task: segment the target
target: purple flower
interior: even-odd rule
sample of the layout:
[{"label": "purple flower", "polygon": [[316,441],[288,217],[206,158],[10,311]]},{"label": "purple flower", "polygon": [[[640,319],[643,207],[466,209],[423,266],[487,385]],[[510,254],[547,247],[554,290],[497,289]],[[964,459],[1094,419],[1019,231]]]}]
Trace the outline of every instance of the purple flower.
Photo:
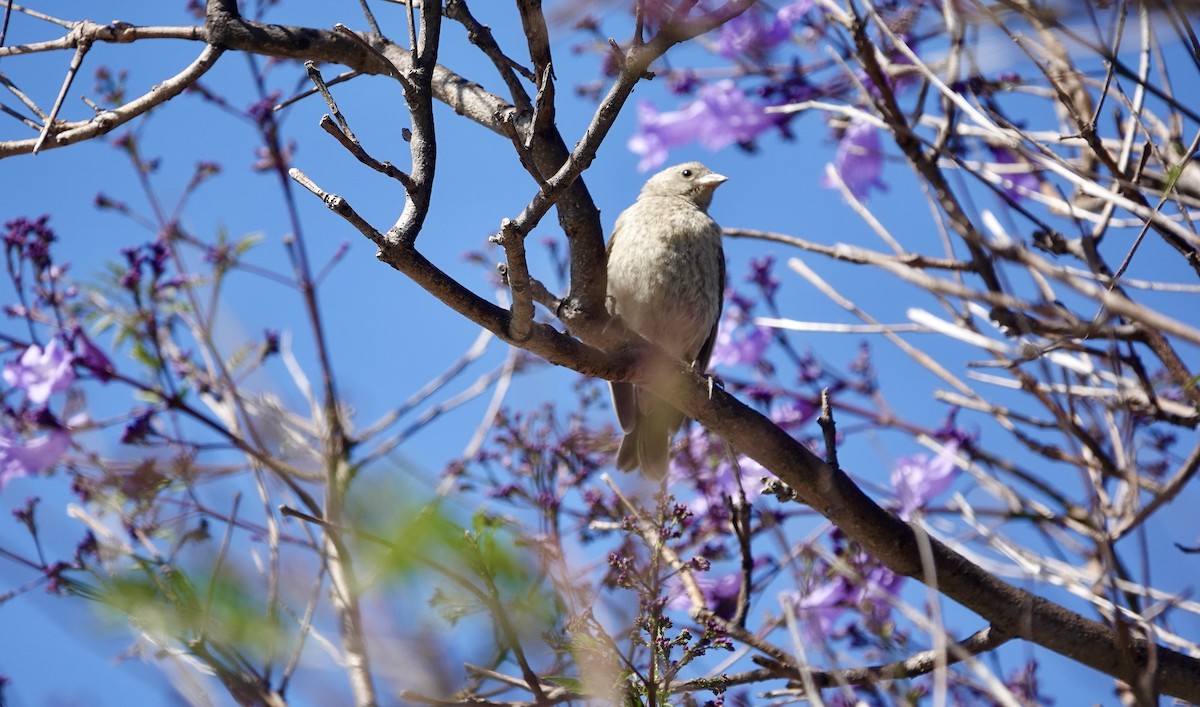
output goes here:
[{"label": "purple flower", "polygon": [[0,426],[0,493],[9,480],[40,473],[54,466],[70,444],[70,435],[66,430],[58,429],[28,442],[23,442],[18,435],[5,426]]},{"label": "purple flower", "polygon": [[35,344],[28,347],[18,361],[6,364],[3,370],[3,379],[10,385],[24,390],[30,402],[36,405],[43,405],[52,393],[63,391],[74,381],[75,375],[72,368],[73,356],[59,345],[58,340],[52,340],[45,349]]},{"label": "purple flower", "polygon": [[[883,166],[882,153],[878,131],[871,123],[855,118],[845,130],[838,145],[833,166],[851,193],[859,200],[864,200],[872,188],[886,190],[886,184],[880,179]],[[835,183],[826,176],[822,180],[822,187],[835,188]]]},{"label": "purple flower", "polygon": [[725,24],[720,28],[716,42],[717,51],[721,56],[732,59],[742,55],[757,59],[763,59],[773,49],[791,36],[791,25],[800,20],[813,6],[813,0],[798,0],[782,7],[768,22],[765,12],[758,6],[754,6]]},{"label": "purple flower", "polygon": [[661,114],[649,101],[643,101],[638,104],[638,129],[627,145],[630,150],[642,158],[638,165],[639,170],[644,171],[654,168],[666,161],[669,149],[683,145],[696,138],[698,122],[705,119],[703,104],[698,100],[690,103],[680,110]]},{"label": "purple flower", "polygon": [[781,593],[781,602],[790,603],[803,623],[800,630],[807,639],[816,642],[822,641],[830,635],[834,623],[846,608],[855,607],[862,611],[872,620],[879,623],[886,621],[891,612],[888,597],[895,596],[904,578],[896,574],[865,553],[846,558],[862,578],[852,579],[846,576],[836,575],[818,584],[811,584],[807,592],[790,591]]},{"label": "purple flower", "polygon": [[780,284],[778,279],[772,274],[776,258],[771,254],[761,257],[752,257],[750,261],[751,272],[746,281],[756,284],[760,289],[768,301],[773,301],[774,295]]},{"label": "purple flower", "polygon": [[752,141],[757,135],[776,124],[780,118],[765,113],[764,106],[749,100],[739,87],[731,80],[725,80],[703,87],[698,93],[698,97],[705,105],[711,117],[710,121],[706,123],[698,138],[701,144],[711,151],[716,151],[734,142],[743,143]]},{"label": "purple flower", "polygon": [[837,577],[811,587],[806,592],[792,591],[783,592],[780,596],[781,603],[790,604],[801,622],[801,632],[804,638],[815,644],[823,643],[832,631],[833,624],[844,610],[850,596],[849,585],[844,578]]},{"label": "purple flower", "polygon": [[[1002,188],[1005,194],[1014,201],[1023,199],[1027,193],[1039,191],[1040,179],[1031,171],[999,172],[1002,182]],[[1031,166],[1029,162],[1017,154],[1005,147],[989,146],[989,150],[996,162],[1002,165],[1019,165],[1027,168]]]},{"label": "purple flower", "polygon": [[763,105],[750,100],[732,80],[724,80],[700,88],[696,99],[676,111],[661,113],[648,101],[638,104],[638,129],[628,143],[629,150],[642,157],[637,169],[644,171],[664,163],[670,149],[695,141],[713,152],[734,143],[748,143],[780,120],[780,116],[765,114]]},{"label": "purple flower", "polygon": [[249,107],[246,112],[249,117],[257,123],[264,124],[271,120],[274,115],[274,107],[280,96],[280,91],[275,91],[253,103]]},{"label": "purple flower", "polygon": [[[705,601],[705,607],[713,611],[716,615],[726,619],[732,618],[736,612],[741,583],[741,573],[729,573],[716,578],[694,575],[694,579]],[[667,581],[668,607],[675,610],[687,611],[692,608],[691,602],[678,575],[674,575]]]},{"label": "purple flower", "polygon": [[790,37],[790,23],[784,21],[777,15],[767,23],[762,10],[755,6],[720,27],[716,44],[718,53],[723,57],[731,59],[744,55],[757,59],[763,58],[776,46]]},{"label": "purple flower", "polygon": [[734,293],[729,296],[730,304],[726,309],[719,325],[710,363],[711,367],[738,365],[756,365],[760,363],[764,353],[772,338],[772,332],[767,328],[751,323],[750,315],[755,302]]},{"label": "purple flower", "polygon": [[883,611],[888,611],[885,601],[874,601],[883,599],[888,596],[895,596],[904,578],[880,563],[869,555],[862,553],[855,558],[855,565],[862,574],[862,585],[854,586],[848,593],[848,601],[852,604],[860,607],[867,602],[878,603]]},{"label": "purple flower", "polygon": [[[699,425],[693,425],[689,429],[682,448],[672,455],[668,475],[675,488],[695,486],[699,494],[685,505],[688,510],[702,522],[709,521],[722,522],[727,519],[726,498],[740,499],[738,479],[729,463],[723,443],[713,438]],[[745,455],[739,455],[738,460],[741,484],[747,503],[751,504],[763,493],[760,478],[769,475],[765,468]]]},{"label": "purple flower", "polygon": [[924,506],[934,497],[949,488],[957,473],[958,469],[954,462],[954,456],[958,448],[957,441],[951,441],[943,446],[937,457],[931,460],[928,455],[920,454],[899,459],[892,472],[890,480],[899,503],[897,514],[904,520],[909,520],[913,511]]},{"label": "purple flower", "polygon": [[671,72],[667,77],[668,82],[667,86],[669,92],[675,95],[685,95],[691,93],[698,85],[699,81],[695,73],[689,70],[679,72]]},{"label": "purple flower", "polygon": [[770,419],[777,425],[786,430],[790,430],[802,426],[815,417],[818,411],[818,406],[812,401],[801,398],[795,398],[774,406],[770,412]]},{"label": "purple flower", "polygon": [[130,421],[124,429],[121,438],[121,444],[134,445],[145,444],[150,436],[153,432],[153,411],[147,410],[143,410]]},{"label": "purple flower", "polygon": [[790,24],[794,24],[800,20],[813,8],[815,4],[814,0],[795,0],[795,1],[779,9],[776,14],[777,21],[781,21]]},{"label": "purple flower", "polygon": [[49,245],[57,239],[53,232],[47,225],[49,216],[44,215],[32,221],[22,217],[5,222],[4,242],[7,251],[18,253],[25,258],[39,271],[44,269],[50,265]]},{"label": "purple flower", "polygon": [[[727,459],[722,459],[715,468],[700,473],[703,478],[699,480],[699,495],[686,504],[689,510],[697,517],[705,517],[713,513],[720,519],[727,518],[726,498],[740,499],[738,479]],[[740,470],[741,490],[744,491],[747,503],[752,504],[762,493],[761,477],[769,475],[765,468],[745,455],[738,455],[738,465]]]},{"label": "purple flower", "polygon": [[952,406],[937,429],[933,431],[934,439],[945,442],[954,442],[959,448],[968,447],[973,444],[977,436],[964,428],[957,425],[956,419],[959,408]]},{"label": "purple flower", "polygon": [[711,366],[755,365],[761,360],[764,352],[771,340],[771,332],[767,328],[747,323],[737,323],[731,316],[725,316],[719,326],[711,360]]}]

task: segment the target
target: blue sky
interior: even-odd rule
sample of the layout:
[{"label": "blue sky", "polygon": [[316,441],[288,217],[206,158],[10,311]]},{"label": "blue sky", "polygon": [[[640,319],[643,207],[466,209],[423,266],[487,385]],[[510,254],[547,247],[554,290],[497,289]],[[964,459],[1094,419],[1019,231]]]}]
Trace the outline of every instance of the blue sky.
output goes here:
[{"label": "blue sky", "polygon": [[[374,247],[315,199],[297,191],[310,259],[318,269],[347,241],[350,250],[321,286],[322,305],[343,394],[363,428],[437,375],[470,346],[478,330],[374,258]],[[64,704],[154,704],[166,702],[169,688],[153,668],[116,657],[129,646],[129,634],[73,603],[37,591],[0,606],[0,636],[19,637],[0,646],[0,672],[14,680],[7,693],[14,706]],[[195,96],[185,94],[137,123],[143,155],[164,158],[155,183],[170,204],[199,160],[221,161],[226,171],[199,190],[182,219],[196,233],[261,234],[262,242],[250,260],[286,274],[282,242],[288,228],[274,176],[245,173],[254,160],[255,132]],[[732,148],[712,155],[697,147],[672,153],[671,162],[698,159],[731,178],[718,192],[711,213],[722,225],[786,233],[810,240],[884,248],[837,194],[817,186],[835,145],[822,118],[813,113],[793,120],[794,142],[767,134],[754,155]],[[92,207],[99,191],[143,209],[129,164],[102,140],[0,161],[1,219],[49,213],[76,277],[95,276],[121,247],[146,242],[154,236],[117,214]],[[442,183],[418,247],[439,265],[480,293],[490,292],[489,273],[462,258],[463,252],[481,249],[504,217],[514,217],[536,192],[505,141],[440,107],[438,182]],[[731,239],[726,246],[731,282],[745,277],[749,258],[771,251],[779,257],[784,316],[809,321],[859,323],[787,270],[782,261],[798,255],[882,322],[904,322],[907,308],[935,304],[877,273],[753,241]],[[397,184],[362,167],[316,126],[326,106],[312,97],[287,112],[286,136],[299,142],[294,163],[325,189],[345,197],[371,222],[384,229],[394,221],[404,198]],[[295,290],[240,275],[231,281],[218,338],[231,342],[271,327],[291,331],[298,358],[311,368],[313,354]],[[335,88],[335,95],[361,141],[374,155],[403,164],[403,99],[394,81],[369,76]],[[431,476],[465,447],[487,404],[486,396],[434,421],[396,452],[395,466],[367,472],[394,475],[414,489],[428,488]],[[92,74],[100,62],[129,67],[131,95],[180,70],[202,48],[194,42],[150,41],[128,46],[96,45],[73,88],[63,117],[79,118],[86,109],[77,97],[91,92]],[[916,180],[891,148],[883,177],[890,188],[869,204],[911,249],[931,253],[939,238]],[[631,104],[584,177],[608,228],[645,179],[625,144],[635,127]],[[899,414],[934,428],[946,412],[931,396],[937,383],[880,340],[873,340],[881,382]],[[595,56],[567,51],[575,40],[564,25],[555,25],[560,128],[569,143],[583,132],[595,107],[570,89],[597,76]],[[0,506],[16,508],[29,496],[41,496],[46,545],[68,555],[81,531],[63,512],[71,497],[59,476],[18,480],[6,488]],[[1025,643],[1005,648],[1009,669],[1029,655],[1053,666],[1042,677],[1063,700],[1112,703],[1110,681]],[[847,471],[873,470],[865,480],[884,484],[893,459],[919,450],[908,438],[887,432],[861,435],[840,453]],[[70,56],[63,52],[32,58],[6,58],[0,69],[45,106],[53,100]],[[447,21],[441,61],[467,77],[499,91],[491,65],[466,44],[457,26]],[[573,375],[545,369],[520,378],[506,398],[509,406],[533,408],[548,395],[566,397]],[[109,2],[103,15],[143,25],[187,23],[175,3]],[[252,103],[245,57],[228,54],[204,82],[227,92],[234,106]],[[285,5],[272,20],[324,28],[340,21],[360,27],[356,2],[300,11]],[[852,360],[862,337],[812,333],[792,339],[836,366]],[[1157,535],[1189,544],[1196,532],[1187,509],[1197,498],[1188,490],[1158,521]],[[1195,571],[1165,546],[1151,551],[1164,569],[1154,580],[1163,587],[1183,587]],[[1148,245],[1130,273],[1183,282],[1187,274]],[[561,237],[551,214],[529,238],[534,275],[553,285],[548,260],[538,252],[541,237]],[[517,46],[511,18],[485,3],[475,3],[503,46]],[[454,393],[503,360],[505,348],[493,340],[485,357],[449,389]],[[19,15],[10,27],[10,45],[56,34]],[[294,404],[303,404],[291,381],[277,371],[254,380]],[[639,85],[633,100],[652,99],[663,111],[675,107],[661,82]],[[60,2],[51,9],[61,17],[100,19],[93,3]],[[379,20],[399,37],[404,23],[398,5],[377,2]],[[278,66],[272,76],[281,88],[306,87],[300,71]],[[0,592],[32,579],[8,564],[0,564]],[[979,620],[952,610],[947,621],[965,633],[980,628]],[[96,390],[95,405],[116,410],[130,401]],[[945,345],[935,354],[949,365],[973,354]],[[20,528],[0,517],[0,542],[8,546]],[[6,123],[0,138],[24,137],[15,121]],[[1000,209],[994,197],[980,195],[977,208]],[[1195,620],[1178,631],[1192,636],[1200,626]]]}]

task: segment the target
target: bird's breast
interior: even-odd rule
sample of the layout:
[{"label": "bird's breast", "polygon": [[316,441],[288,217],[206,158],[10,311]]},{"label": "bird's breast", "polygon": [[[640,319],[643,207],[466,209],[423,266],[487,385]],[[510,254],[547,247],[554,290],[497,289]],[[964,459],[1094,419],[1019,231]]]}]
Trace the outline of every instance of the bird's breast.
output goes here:
[{"label": "bird's breast", "polygon": [[684,360],[694,360],[719,315],[722,292],[721,271],[723,258],[719,226],[700,210],[637,210],[636,205],[618,219],[608,265],[608,292],[615,304],[616,311],[630,328]]}]

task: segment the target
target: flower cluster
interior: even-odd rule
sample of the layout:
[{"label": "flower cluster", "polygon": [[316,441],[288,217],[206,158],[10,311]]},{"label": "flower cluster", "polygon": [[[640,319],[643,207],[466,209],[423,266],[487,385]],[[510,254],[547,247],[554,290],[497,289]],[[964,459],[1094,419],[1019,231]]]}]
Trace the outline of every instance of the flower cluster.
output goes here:
[{"label": "flower cluster", "polygon": [[713,349],[710,365],[718,371],[730,366],[755,366],[764,362],[764,355],[772,339],[770,330],[754,323],[749,313],[754,304],[733,294],[727,298],[729,303],[725,309],[718,327],[718,333]]},{"label": "flower cluster", "polygon": [[803,18],[814,6],[814,0],[798,0],[782,7],[772,15],[757,4],[719,28],[716,46],[717,53],[728,59],[749,58],[765,60],[776,47],[791,38],[793,26]]},{"label": "flower cluster", "polygon": [[878,129],[866,120],[856,119],[845,128],[838,142],[834,161],[828,168],[822,180],[822,186],[829,188],[837,188],[839,180],[859,200],[865,199],[872,189],[886,190],[886,185],[881,178],[883,166],[883,156]]},{"label": "flower cluster", "polygon": [[114,372],[111,362],[78,328],[66,334],[66,342],[55,337],[47,345],[29,344],[16,359],[5,364],[0,376],[11,391],[22,391],[24,402],[17,409],[6,404],[0,419],[0,491],[12,479],[42,473],[54,467],[69,447],[71,440],[70,429],[86,423],[86,416],[76,414],[65,425],[48,408],[53,395],[66,391],[76,382],[77,368],[102,381],[108,381]]},{"label": "flower cluster", "polygon": [[108,381],[114,373],[113,364],[74,321],[74,300],[78,291],[66,282],[67,266],[55,262],[50,248],[56,238],[46,215],[36,219],[17,218],[6,223],[4,237],[7,271],[20,299],[20,304],[6,306],[7,314],[30,320],[31,331],[36,332],[33,322],[44,319],[58,323],[45,344],[35,342],[24,344],[9,340],[15,356],[4,364],[0,375],[5,385],[3,408],[0,412],[0,492],[13,479],[45,473],[57,464],[71,444],[71,430],[85,423],[86,416],[75,415],[65,422],[51,411],[50,404],[55,395],[69,391],[81,373],[101,381]]},{"label": "flower cluster", "polygon": [[[904,578],[894,573],[869,555],[856,549],[835,532],[833,536],[834,554],[842,561],[836,570],[829,562],[819,561],[814,569],[810,586],[805,591],[793,590],[781,593],[781,600],[787,608],[795,612],[800,621],[803,635],[816,646],[842,636],[880,636],[890,632],[892,607]],[[852,625],[839,628],[836,622],[845,615],[852,617]]]},{"label": "flower cluster", "polygon": [[676,111],[659,112],[648,100],[638,104],[638,130],[628,143],[629,150],[642,157],[637,168],[646,171],[666,162],[669,150],[696,141],[710,151],[716,151],[733,144],[749,144],[763,132],[781,122],[784,117],[765,113],[765,106],[751,99],[730,79],[700,87],[695,99]]},{"label": "flower cluster", "polygon": [[[671,150],[694,144],[714,152],[735,144],[749,150],[772,129],[787,141],[792,137],[788,123],[806,110],[824,110],[836,152],[819,181],[825,189],[844,189],[859,202],[888,187],[884,179],[886,123],[876,105],[882,100],[899,102],[914,93],[921,73],[910,53],[918,54],[927,35],[911,31],[919,8],[907,3],[884,3],[878,10],[905,46],[882,41],[872,69],[845,48],[849,41],[837,22],[830,22],[825,9],[811,0],[798,0],[773,8],[756,3],[700,41],[710,56],[694,56],[663,71],[668,92],[682,101],[675,109],[662,109],[646,98],[637,105],[637,125],[626,146],[640,158],[638,168],[644,172],[665,163]],[[1039,190],[1042,181],[1034,164],[1016,150],[961,138],[950,141],[944,149],[965,158],[974,153],[989,153],[993,161],[989,168],[996,191],[1014,202]],[[976,74],[955,83],[955,90],[989,100],[1021,83],[1017,75],[1002,71],[994,79]],[[600,52],[606,76],[615,72],[615,59],[607,40],[591,44]],[[650,24],[671,22],[670,13],[659,14],[648,5],[642,9]],[[600,37],[599,22],[589,19],[576,25]],[[831,62],[830,47],[844,47]]]},{"label": "flower cluster", "polygon": [[957,476],[958,469],[954,459],[960,443],[952,440],[944,445],[936,457],[930,459],[928,455],[920,454],[901,458],[896,462],[891,475],[891,481],[898,505],[896,511],[902,520],[909,520],[914,512],[924,507],[929,501],[949,488]]}]

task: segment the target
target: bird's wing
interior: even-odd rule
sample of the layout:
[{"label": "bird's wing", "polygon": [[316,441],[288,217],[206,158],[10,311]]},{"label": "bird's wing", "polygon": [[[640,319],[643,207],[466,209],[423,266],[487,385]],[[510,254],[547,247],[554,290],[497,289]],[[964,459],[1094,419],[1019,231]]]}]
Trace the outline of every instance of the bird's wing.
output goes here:
[{"label": "bird's wing", "polygon": [[624,433],[630,434],[636,426],[638,415],[637,393],[634,384],[623,382],[610,382],[612,402],[620,425]]},{"label": "bird's wing", "polygon": [[724,293],[726,276],[724,255],[722,249],[719,259],[719,283],[717,316],[711,329],[701,348],[693,365],[696,370],[702,374],[707,371],[717,336],[723,310]]}]

